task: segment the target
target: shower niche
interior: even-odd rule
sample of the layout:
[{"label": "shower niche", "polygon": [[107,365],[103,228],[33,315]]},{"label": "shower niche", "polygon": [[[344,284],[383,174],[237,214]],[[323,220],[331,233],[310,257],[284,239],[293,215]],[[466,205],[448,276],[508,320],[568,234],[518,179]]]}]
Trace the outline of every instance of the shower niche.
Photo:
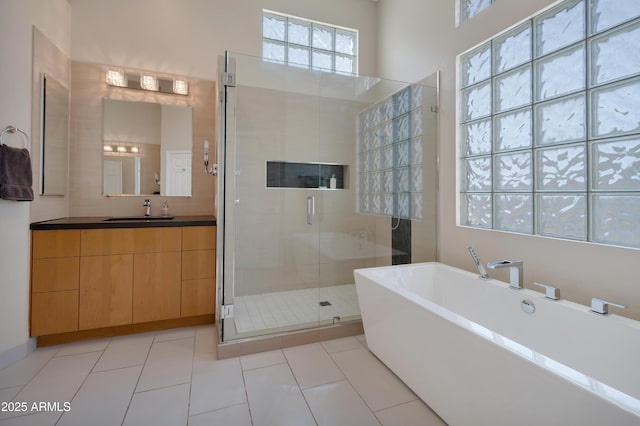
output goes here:
[{"label": "shower niche", "polygon": [[266,188],[273,188],[323,189],[344,189],[349,187],[348,182],[348,174],[349,170],[347,165],[317,163],[309,163],[278,161],[267,161],[266,166]]}]

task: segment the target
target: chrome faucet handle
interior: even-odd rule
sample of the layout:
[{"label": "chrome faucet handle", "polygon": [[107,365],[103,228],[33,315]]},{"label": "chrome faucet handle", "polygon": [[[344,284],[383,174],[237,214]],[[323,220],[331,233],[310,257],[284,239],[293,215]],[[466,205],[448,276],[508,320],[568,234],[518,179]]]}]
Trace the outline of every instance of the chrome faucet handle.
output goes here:
[{"label": "chrome faucet handle", "polygon": [[545,297],[554,300],[559,300],[560,296],[560,291],[558,288],[548,285],[533,281],[533,285],[535,285],[541,287],[545,289]]},{"label": "chrome faucet handle", "polygon": [[608,306],[610,305],[618,307],[626,310],[626,306],[608,301],[598,298],[592,298],[591,305],[591,311],[600,314],[604,315],[608,313]]}]

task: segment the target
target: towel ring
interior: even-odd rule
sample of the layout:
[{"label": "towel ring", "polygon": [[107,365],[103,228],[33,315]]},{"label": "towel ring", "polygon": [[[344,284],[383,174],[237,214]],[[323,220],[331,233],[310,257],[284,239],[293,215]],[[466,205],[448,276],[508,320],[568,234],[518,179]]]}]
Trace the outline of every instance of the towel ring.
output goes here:
[{"label": "towel ring", "polygon": [[26,141],[25,148],[29,149],[29,137],[26,132],[14,126],[10,125],[9,125],[1,132],[0,133],[0,145],[4,144],[2,139],[6,133],[13,134],[17,132],[21,133],[25,137]]}]

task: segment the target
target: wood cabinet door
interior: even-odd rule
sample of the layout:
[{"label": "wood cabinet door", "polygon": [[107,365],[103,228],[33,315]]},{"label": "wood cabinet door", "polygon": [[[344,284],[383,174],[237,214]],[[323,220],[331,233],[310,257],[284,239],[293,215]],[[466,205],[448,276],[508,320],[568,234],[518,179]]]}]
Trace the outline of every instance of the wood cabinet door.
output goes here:
[{"label": "wood cabinet door", "polygon": [[37,336],[76,331],[78,330],[78,290],[71,290],[67,291],[60,291],[31,294],[31,336]]},{"label": "wood cabinet door", "polygon": [[133,254],[124,255],[96,256],[81,257],[80,269],[79,329],[82,330],[128,324],[132,324],[133,274]]},{"label": "wood cabinet door", "polygon": [[133,322],[136,323],[176,318],[180,317],[181,279],[181,252],[139,253],[134,255],[133,309]]},{"label": "wood cabinet door", "polygon": [[210,278],[196,279],[182,281],[181,316],[184,317],[211,314],[215,313],[215,277]]}]

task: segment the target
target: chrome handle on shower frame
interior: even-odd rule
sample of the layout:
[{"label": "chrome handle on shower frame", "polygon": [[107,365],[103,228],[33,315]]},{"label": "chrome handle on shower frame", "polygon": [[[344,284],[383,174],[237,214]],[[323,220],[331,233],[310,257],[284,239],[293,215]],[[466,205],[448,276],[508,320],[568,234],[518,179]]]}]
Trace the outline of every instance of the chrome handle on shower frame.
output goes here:
[{"label": "chrome handle on shower frame", "polygon": [[307,224],[309,225],[313,225],[313,219],[315,215],[315,197],[313,196],[308,196],[307,199]]}]

